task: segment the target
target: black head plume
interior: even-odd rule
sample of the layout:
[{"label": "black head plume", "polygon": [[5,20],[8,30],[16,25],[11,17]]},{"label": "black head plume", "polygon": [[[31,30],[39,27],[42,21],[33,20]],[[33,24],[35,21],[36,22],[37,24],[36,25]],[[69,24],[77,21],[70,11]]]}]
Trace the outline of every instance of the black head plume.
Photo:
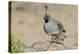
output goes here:
[{"label": "black head plume", "polygon": [[47,13],[47,8],[48,8],[46,4],[45,8],[45,10],[46,8],[45,13]]},{"label": "black head plume", "polygon": [[44,17],[45,23],[48,23],[50,18],[50,16],[51,15],[47,14],[47,10],[48,8],[46,4],[45,9],[45,13]]}]

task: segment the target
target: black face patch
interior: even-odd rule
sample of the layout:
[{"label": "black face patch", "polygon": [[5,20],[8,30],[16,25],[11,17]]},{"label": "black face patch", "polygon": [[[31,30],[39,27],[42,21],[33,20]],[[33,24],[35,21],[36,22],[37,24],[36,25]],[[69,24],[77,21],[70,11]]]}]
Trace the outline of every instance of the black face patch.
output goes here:
[{"label": "black face patch", "polygon": [[49,21],[49,19],[45,19],[45,23],[48,23]]},{"label": "black face patch", "polygon": [[51,17],[47,14],[46,13],[44,17],[45,23],[48,23],[50,18]]}]

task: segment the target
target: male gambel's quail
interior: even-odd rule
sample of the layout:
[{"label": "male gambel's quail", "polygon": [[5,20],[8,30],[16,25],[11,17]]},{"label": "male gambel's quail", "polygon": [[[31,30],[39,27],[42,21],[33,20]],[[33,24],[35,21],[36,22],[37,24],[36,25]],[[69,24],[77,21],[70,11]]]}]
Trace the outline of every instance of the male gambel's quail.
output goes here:
[{"label": "male gambel's quail", "polygon": [[47,6],[45,6],[46,10],[44,17],[44,32],[48,34],[48,35],[53,37],[54,36],[55,36],[54,40],[59,39],[59,36],[63,33],[65,33],[65,30],[62,24],[58,21],[54,19],[51,19],[50,15],[48,14],[47,13]]}]

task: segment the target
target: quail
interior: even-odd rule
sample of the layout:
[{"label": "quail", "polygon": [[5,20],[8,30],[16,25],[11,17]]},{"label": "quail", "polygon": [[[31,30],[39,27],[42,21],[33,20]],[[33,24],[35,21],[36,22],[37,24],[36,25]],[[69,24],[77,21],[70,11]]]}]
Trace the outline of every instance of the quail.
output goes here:
[{"label": "quail", "polygon": [[[61,35],[64,35],[61,33],[65,33],[66,31],[63,26],[62,23],[55,19],[52,19],[48,13],[47,12],[47,6],[45,6],[45,10],[46,8],[45,13],[45,14],[43,18],[44,19],[44,23],[43,28],[44,26],[44,32],[48,35],[52,37],[56,37],[54,38],[51,39],[53,40],[58,40]],[[63,40],[63,39],[62,38],[62,40]]]}]

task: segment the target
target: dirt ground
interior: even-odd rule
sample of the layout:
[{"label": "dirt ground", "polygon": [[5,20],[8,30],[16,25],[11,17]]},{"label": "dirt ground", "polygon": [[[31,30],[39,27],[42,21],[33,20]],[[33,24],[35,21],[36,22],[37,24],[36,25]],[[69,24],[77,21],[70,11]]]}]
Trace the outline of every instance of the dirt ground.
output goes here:
[{"label": "dirt ground", "polygon": [[[70,48],[74,48],[74,49],[78,47],[77,44],[78,46],[78,9],[77,5],[71,5],[67,4],[69,5],[63,4],[54,4],[40,3],[22,2],[12,2],[12,8],[11,23],[11,27],[12,31],[11,32],[20,38],[26,45],[30,45],[37,41],[45,41],[51,38],[49,37],[51,36],[49,36],[44,32],[43,27],[44,22],[43,17],[45,13],[45,9],[44,6],[47,5],[48,7],[48,13],[52,19],[53,18],[54,18],[62,23],[66,31],[65,35],[68,37],[64,40],[64,45]],[[53,49],[49,49],[47,50],[51,50]]]}]

